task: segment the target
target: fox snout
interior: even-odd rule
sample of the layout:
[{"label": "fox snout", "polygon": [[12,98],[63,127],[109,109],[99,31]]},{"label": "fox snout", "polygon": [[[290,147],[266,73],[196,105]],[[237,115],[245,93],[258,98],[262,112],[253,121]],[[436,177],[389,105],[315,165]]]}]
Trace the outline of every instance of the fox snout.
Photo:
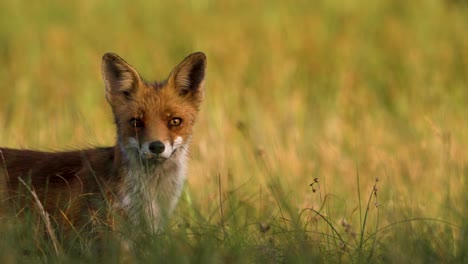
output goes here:
[{"label": "fox snout", "polygon": [[140,151],[140,154],[143,159],[150,160],[156,159],[157,160],[162,161],[166,159],[170,156],[164,155],[163,154],[167,148],[166,149],[166,144],[159,140],[158,140],[143,145]]},{"label": "fox snout", "polygon": [[139,153],[140,157],[144,160],[150,161],[152,160],[156,161],[161,162],[169,158],[177,152],[180,148],[184,149],[183,148],[184,143],[182,137],[177,137],[172,143],[168,140],[157,140],[149,142],[145,142],[139,146]]},{"label": "fox snout", "polygon": [[157,154],[156,155],[163,153],[165,149],[165,146],[163,142],[159,141],[155,141],[151,143],[150,142],[148,149],[149,147],[149,151],[153,154]]}]

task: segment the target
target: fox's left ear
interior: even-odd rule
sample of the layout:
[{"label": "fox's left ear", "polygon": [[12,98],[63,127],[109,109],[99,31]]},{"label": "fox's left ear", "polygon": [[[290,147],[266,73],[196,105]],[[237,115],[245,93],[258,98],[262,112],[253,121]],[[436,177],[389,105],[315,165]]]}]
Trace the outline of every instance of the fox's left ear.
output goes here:
[{"label": "fox's left ear", "polygon": [[196,102],[202,102],[204,95],[204,82],[206,66],[206,55],[201,52],[197,52],[188,56],[177,66],[174,69],[171,73],[168,79],[169,85],[174,87],[180,96],[187,96],[191,98]]},{"label": "fox's left ear", "polygon": [[102,73],[104,81],[106,88],[106,97],[110,104],[114,104],[117,98],[131,98],[138,88],[141,79],[137,71],[129,64],[123,59],[116,54],[112,53],[105,53],[102,59]]}]

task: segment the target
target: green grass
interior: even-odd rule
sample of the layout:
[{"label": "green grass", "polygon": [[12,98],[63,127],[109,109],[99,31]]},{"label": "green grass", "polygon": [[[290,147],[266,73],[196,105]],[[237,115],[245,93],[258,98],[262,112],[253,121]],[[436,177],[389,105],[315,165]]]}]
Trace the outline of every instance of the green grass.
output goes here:
[{"label": "green grass", "polygon": [[[468,106],[468,5],[466,1],[298,1],[291,3],[284,1],[174,1],[163,3],[144,1],[84,1],[71,2],[49,1],[40,4],[20,1],[0,2],[0,146],[55,150],[114,144],[115,135],[110,108],[106,103],[100,73],[101,56],[109,50],[118,53],[149,79],[164,79],[175,65],[192,51],[204,51],[208,58],[206,97],[195,131],[185,192],[164,235],[143,238],[136,242],[140,259],[145,261],[218,263],[223,262],[327,262],[334,263],[365,262],[400,263],[466,262],[468,249],[468,185]],[[81,260],[66,250],[57,256],[47,238],[20,235],[23,231],[6,228],[0,259],[17,262],[35,260],[50,262]],[[119,247],[110,242],[106,254],[110,263],[121,259]],[[21,247],[32,249],[27,255]],[[90,249],[87,258],[94,259]]]}]

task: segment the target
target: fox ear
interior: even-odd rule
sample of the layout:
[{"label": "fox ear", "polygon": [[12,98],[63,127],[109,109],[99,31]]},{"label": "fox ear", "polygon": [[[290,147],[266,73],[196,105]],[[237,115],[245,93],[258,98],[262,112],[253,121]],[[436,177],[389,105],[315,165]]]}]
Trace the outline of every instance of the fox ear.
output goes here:
[{"label": "fox ear", "polygon": [[171,73],[169,77],[169,84],[173,86],[176,90],[180,96],[189,96],[197,102],[201,102],[203,100],[204,90],[204,83],[206,64],[206,55],[201,52],[196,52],[186,57]]},{"label": "fox ear", "polygon": [[105,83],[106,91],[106,99],[111,103],[115,95],[116,96],[123,96],[126,98],[130,98],[132,94],[136,91],[140,81],[140,77],[137,71],[130,65],[124,60],[116,54],[112,53],[104,53],[102,60],[102,75]]}]

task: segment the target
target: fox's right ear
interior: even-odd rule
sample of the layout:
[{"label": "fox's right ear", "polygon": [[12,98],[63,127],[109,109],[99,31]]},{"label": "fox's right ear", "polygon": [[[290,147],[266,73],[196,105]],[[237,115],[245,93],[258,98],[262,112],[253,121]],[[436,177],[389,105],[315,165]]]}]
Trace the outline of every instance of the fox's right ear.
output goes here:
[{"label": "fox's right ear", "polygon": [[131,98],[133,93],[134,93],[139,85],[141,79],[137,71],[130,65],[124,60],[115,53],[104,53],[102,60],[102,75],[105,83],[106,91],[106,98],[111,104],[115,98],[122,96],[126,98]]},{"label": "fox's right ear", "polygon": [[179,63],[171,73],[168,79],[168,82],[173,85],[173,86],[180,96],[191,98],[197,105],[203,100],[204,94],[204,83],[206,67],[207,63],[205,54],[201,52],[196,52],[186,57],[181,63]]}]

